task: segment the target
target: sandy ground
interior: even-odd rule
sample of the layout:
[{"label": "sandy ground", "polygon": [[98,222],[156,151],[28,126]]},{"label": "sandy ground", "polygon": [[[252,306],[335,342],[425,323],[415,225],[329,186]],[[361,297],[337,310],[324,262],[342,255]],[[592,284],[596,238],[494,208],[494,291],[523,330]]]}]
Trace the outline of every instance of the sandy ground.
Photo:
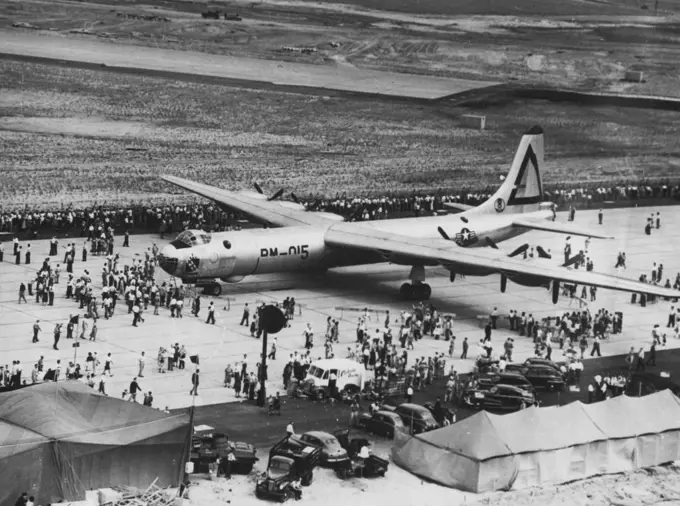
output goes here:
[{"label": "sandy ground", "polygon": [[[398,506],[417,505],[430,506],[451,505],[546,506],[560,505],[617,506],[672,506],[680,504],[680,469],[677,465],[666,467],[657,467],[626,474],[599,477],[554,487],[537,488],[519,491],[489,493],[476,495],[425,482],[391,463],[387,478],[371,480],[354,479],[342,481],[330,470],[315,471],[315,482],[309,487],[304,489],[302,500],[295,504],[326,504],[330,506],[351,504],[364,505],[387,504]],[[247,477],[236,477],[230,480],[218,478],[213,481],[199,478],[189,493],[189,503],[196,506],[220,504],[234,504],[246,506],[267,504],[254,497],[255,474]],[[386,456],[385,449],[373,448],[376,454]]]}]

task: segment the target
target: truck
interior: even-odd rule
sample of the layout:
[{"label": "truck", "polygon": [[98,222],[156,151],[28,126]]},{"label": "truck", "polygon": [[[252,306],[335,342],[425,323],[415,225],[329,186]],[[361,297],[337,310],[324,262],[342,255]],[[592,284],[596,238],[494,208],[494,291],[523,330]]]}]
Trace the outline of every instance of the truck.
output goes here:
[{"label": "truck", "polygon": [[259,476],[256,483],[255,494],[259,499],[266,499],[284,502],[288,499],[301,494],[292,483],[299,481],[302,486],[308,486],[312,483],[314,468],[319,464],[321,456],[321,448],[306,444],[298,439],[287,436],[272,447],[269,454],[267,470]]},{"label": "truck", "polygon": [[209,472],[210,465],[215,463],[220,458],[224,458],[232,451],[236,459],[232,465],[232,472],[236,474],[249,474],[252,470],[255,463],[258,459],[256,456],[256,450],[253,445],[243,442],[231,442],[225,434],[212,432],[200,434],[200,432],[193,435],[190,459],[194,466],[194,473],[205,473]]},{"label": "truck", "polygon": [[350,439],[350,431],[346,429],[335,430],[334,434],[340,443],[347,451],[350,458],[346,465],[340,466],[335,469],[337,476],[344,480],[351,477],[360,477],[364,478],[381,477],[385,476],[389,466],[389,461],[371,453],[367,459],[360,459],[360,452],[362,447],[370,447],[369,441],[364,438],[354,438]]},{"label": "truck", "polygon": [[[339,358],[318,360],[312,363],[300,388],[302,393],[315,400],[322,400],[332,397],[337,397],[344,393],[351,396],[358,394],[364,389],[367,373],[364,365],[353,360]],[[333,394],[331,392],[330,375],[336,375],[336,381]]]}]

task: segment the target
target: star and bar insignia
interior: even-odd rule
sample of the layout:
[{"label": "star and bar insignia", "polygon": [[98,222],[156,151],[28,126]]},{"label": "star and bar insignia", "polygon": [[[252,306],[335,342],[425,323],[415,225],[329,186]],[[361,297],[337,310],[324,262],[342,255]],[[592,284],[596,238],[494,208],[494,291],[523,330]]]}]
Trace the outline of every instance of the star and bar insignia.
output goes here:
[{"label": "star and bar insignia", "polygon": [[476,232],[473,231],[467,228],[463,228],[460,233],[456,233],[454,241],[460,246],[466,247],[471,245],[477,242],[478,238]]}]

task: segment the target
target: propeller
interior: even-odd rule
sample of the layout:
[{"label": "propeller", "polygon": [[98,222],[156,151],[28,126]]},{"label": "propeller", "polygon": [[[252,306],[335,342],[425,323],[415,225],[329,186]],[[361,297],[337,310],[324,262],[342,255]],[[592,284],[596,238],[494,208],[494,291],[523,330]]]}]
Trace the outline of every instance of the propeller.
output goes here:
[{"label": "propeller", "polygon": [[300,204],[300,202],[295,193],[292,193],[290,194],[292,199],[295,203]]},{"label": "propeller", "polygon": [[550,259],[553,257],[548,253],[540,246],[536,246],[536,250],[540,258],[549,259]]},{"label": "propeller", "polygon": [[571,258],[566,262],[561,266],[563,267],[567,267],[582,261],[583,256],[579,253]]},{"label": "propeller", "polygon": [[523,253],[529,248],[529,244],[528,243],[519,247],[507,256],[511,258],[512,258]]},{"label": "propeller", "polygon": [[[277,199],[281,197],[284,191],[285,190],[281,189],[278,191],[273,195],[267,198],[268,201],[272,201]],[[253,185],[255,189],[258,193],[262,195],[266,195],[260,185],[256,182],[254,182]]]},{"label": "propeller", "polygon": [[437,229],[440,235],[446,240],[451,241],[451,239],[442,227],[438,227],[438,229]]},{"label": "propeller", "polygon": [[271,201],[276,200],[279,198],[283,195],[285,189],[281,188],[273,195],[266,200]]},{"label": "propeller", "polygon": [[360,216],[363,211],[363,207],[359,207],[348,217],[347,217],[345,221],[350,222],[354,221],[358,216]]},{"label": "propeller", "polygon": [[486,237],[485,240],[488,246],[489,246],[494,249],[499,249],[497,245],[490,237]]}]

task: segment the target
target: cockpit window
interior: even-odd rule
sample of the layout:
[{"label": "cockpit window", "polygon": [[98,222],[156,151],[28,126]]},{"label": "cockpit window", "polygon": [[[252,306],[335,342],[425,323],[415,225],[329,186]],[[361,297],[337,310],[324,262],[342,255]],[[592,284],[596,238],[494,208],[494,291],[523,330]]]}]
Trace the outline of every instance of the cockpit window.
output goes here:
[{"label": "cockpit window", "polygon": [[180,240],[177,239],[169,243],[177,249],[182,249],[191,247],[191,245],[184,242]]},{"label": "cockpit window", "polygon": [[180,249],[202,245],[210,243],[212,238],[208,233],[198,230],[188,230],[179,234],[175,240],[171,243],[175,248]]}]

